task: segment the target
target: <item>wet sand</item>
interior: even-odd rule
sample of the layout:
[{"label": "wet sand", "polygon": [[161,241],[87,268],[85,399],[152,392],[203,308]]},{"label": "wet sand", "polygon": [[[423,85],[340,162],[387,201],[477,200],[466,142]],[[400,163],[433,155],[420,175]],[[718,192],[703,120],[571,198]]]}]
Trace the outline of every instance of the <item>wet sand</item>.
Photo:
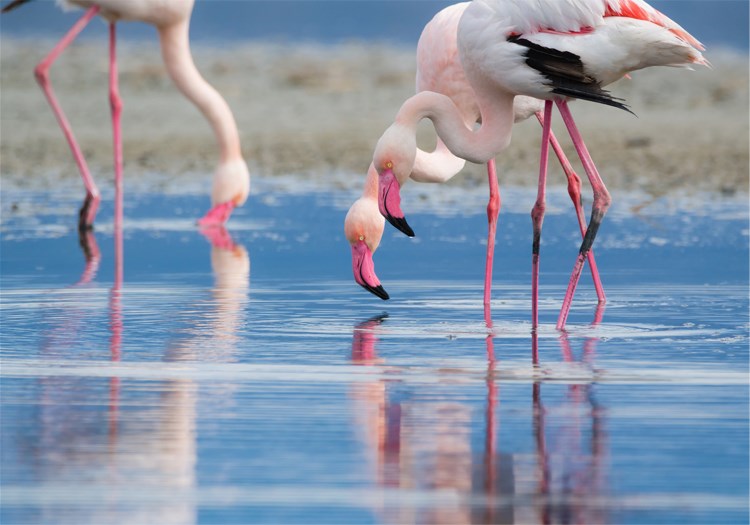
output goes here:
[{"label": "wet sand", "polygon": [[[254,43],[224,47],[194,48],[196,63],[205,76],[227,99],[237,118],[245,154],[255,179],[295,173],[336,188],[360,187],[376,141],[414,89],[414,49],[355,43],[330,47]],[[611,188],[639,190],[658,196],[674,189],[735,193],[748,191],[748,57],[710,49],[707,55],[714,68],[692,71],[665,68],[639,72],[611,87],[613,94],[626,99],[638,118],[619,110],[588,103],[576,103],[573,110],[603,177]],[[208,185],[217,156],[212,130],[197,110],[174,89],[162,66],[157,42],[123,43],[119,49],[121,92],[124,101],[123,130],[126,181],[175,190],[190,182]],[[53,45],[52,41],[35,42],[2,38],[0,52],[0,171],[4,186],[37,188],[58,183],[62,178],[77,183],[78,172],[52,113],[33,79],[33,67]],[[71,121],[96,179],[104,189],[111,186],[112,153],[107,84],[107,51],[105,41],[76,42],[51,69],[51,81]],[[530,121],[516,127],[511,148],[498,159],[501,184],[534,185],[538,168],[539,125]],[[451,184],[472,185],[485,180],[484,168],[470,164]],[[421,125],[420,143],[426,148],[435,142],[430,123]],[[552,184],[565,181],[557,168],[551,175]],[[566,151],[575,158],[572,146],[565,140]],[[564,137],[558,117],[556,131]]]}]

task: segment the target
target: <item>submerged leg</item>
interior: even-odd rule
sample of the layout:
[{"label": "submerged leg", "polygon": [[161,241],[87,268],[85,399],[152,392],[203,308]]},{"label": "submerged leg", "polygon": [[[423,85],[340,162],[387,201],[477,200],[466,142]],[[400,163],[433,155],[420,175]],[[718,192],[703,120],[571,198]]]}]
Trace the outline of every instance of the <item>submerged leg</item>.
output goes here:
[{"label": "submerged leg", "polygon": [[53,111],[66,138],[82,177],[87,193],[79,215],[79,229],[84,230],[92,227],[100,199],[100,193],[95,184],[80,148],[75,139],[72,129],[55,96],[49,78],[49,68],[65,49],[78,35],[90,21],[101,9],[96,5],[87,10],[81,19],[77,22],[52,50],[49,55],[38,64],[35,69],[35,75]]},{"label": "submerged leg", "polygon": [[545,111],[541,149],[540,168],[537,199],[531,213],[533,229],[532,260],[532,329],[536,329],[538,325],[538,295],[539,261],[540,243],[541,233],[546,203],[546,180],[548,164],[549,141],[551,121],[552,103],[550,100],[545,103]]},{"label": "submerged leg", "polygon": [[[574,205],[582,237],[585,236],[586,228],[586,222],[580,194],[581,182],[580,178],[575,172],[553,132],[550,132],[550,143],[561,165],[568,180],[568,193]],[[596,263],[593,248],[587,256],[592,278],[599,302],[602,303],[606,301],[606,296],[601,281]],[[544,116],[539,112],[536,113],[537,118],[542,126],[544,123]]]},{"label": "submerged leg", "polygon": [[566,102],[557,100],[557,105],[592,186],[594,195],[591,218],[587,229],[570,279],[557,324],[557,329],[562,330],[565,325],[572,301],[580,276],[584,262],[592,246],[602,220],[611,203],[611,198],[599,174],[576,126]]},{"label": "submerged leg", "polygon": [[484,305],[487,306],[491,303],[491,291],[493,267],[497,222],[501,203],[495,165],[495,159],[491,159],[487,164],[487,169],[489,185],[489,201],[487,206],[488,228],[488,233],[485,274],[484,291]]}]

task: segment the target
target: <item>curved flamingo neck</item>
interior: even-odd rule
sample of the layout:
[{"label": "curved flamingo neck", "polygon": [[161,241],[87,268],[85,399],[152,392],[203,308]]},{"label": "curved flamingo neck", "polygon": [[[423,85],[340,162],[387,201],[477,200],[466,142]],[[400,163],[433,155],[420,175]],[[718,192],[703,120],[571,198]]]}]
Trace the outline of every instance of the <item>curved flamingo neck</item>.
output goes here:
[{"label": "curved flamingo neck", "polygon": [[220,150],[220,161],[223,163],[242,158],[239,134],[233,115],[228,105],[221,95],[204,79],[195,66],[190,50],[189,41],[189,18],[174,25],[160,27],[159,31],[163,60],[168,73],[178,89],[200,110],[211,125],[215,133]]},{"label": "curved flamingo neck", "polygon": [[501,93],[496,96],[478,98],[482,120],[481,126],[473,131],[465,122],[459,110],[449,97],[433,92],[425,91],[416,94],[403,104],[396,118],[396,122],[416,131],[416,125],[425,117],[432,121],[440,138],[454,155],[475,163],[486,163],[509,146],[514,119],[513,102],[513,95]]},{"label": "curved flamingo neck", "polygon": [[363,198],[371,198],[376,200],[378,196],[379,178],[378,172],[375,168],[372,162],[369,167],[362,195]]},{"label": "curved flamingo neck", "polygon": [[461,171],[465,165],[465,160],[453,154],[438,136],[435,150],[431,152],[425,151],[418,148],[416,152],[415,163],[410,178],[418,182],[429,183],[444,183]]}]

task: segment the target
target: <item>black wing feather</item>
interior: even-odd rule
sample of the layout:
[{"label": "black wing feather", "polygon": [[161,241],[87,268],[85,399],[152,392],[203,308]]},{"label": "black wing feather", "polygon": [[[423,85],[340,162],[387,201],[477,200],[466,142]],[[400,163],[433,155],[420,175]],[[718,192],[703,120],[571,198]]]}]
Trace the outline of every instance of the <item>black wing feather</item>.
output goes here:
[{"label": "black wing feather", "polygon": [[604,90],[596,78],[586,73],[580,57],[573,53],[545,47],[516,36],[511,36],[507,41],[525,47],[526,65],[540,72],[549,82],[553,93],[574,98],[590,101],[618,108],[633,113],[621,99],[612,96],[608,91]]}]

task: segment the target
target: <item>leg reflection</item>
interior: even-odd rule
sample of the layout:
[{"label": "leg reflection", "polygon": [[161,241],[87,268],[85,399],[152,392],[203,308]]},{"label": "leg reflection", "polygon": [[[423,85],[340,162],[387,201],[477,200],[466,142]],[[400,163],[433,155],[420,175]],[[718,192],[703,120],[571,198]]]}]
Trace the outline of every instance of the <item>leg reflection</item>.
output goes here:
[{"label": "leg reflection", "polygon": [[[536,492],[534,517],[527,517],[527,521],[546,523],[608,523],[610,518],[601,507],[594,502],[606,493],[606,434],[605,430],[606,412],[596,400],[594,393],[594,386],[590,383],[568,385],[566,399],[561,406],[545,408],[542,402],[542,383],[536,381],[533,386],[533,433],[536,446]],[[587,337],[583,344],[584,351],[579,361],[575,359],[568,334],[563,332],[559,339],[563,360],[570,363],[581,362],[592,367],[598,337]],[[604,306],[601,302],[595,314],[592,327],[601,322]]]},{"label": "leg reflection", "polygon": [[[82,300],[74,300],[79,292],[69,292],[68,299],[59,303],[67,310],[57,317],[64,318],[65,340],[54,334],[45,337],[44,356],[78,360],[96,359],[91,348],[105,347],[113,364],[109,378],[52,376],[39,379],[38,417],[22,427],[24,439],[31,444],[21,455],[33,476],[53,486],[77,486],[82,493],[102,494],[85,504],[66,506],[65,521],[72,523],[194,523],[199,520],[195,501],[184,496],[196,488],[198,391],[196,382],[188,376],[178,379],[158,380],[119,379],[123,367],[115,363],[128,358],[126,342],[136,325],[130,316],[132,310],[138,316],[137,305],[129,304],[124,278],[124,256],[122,218],[120,214],[115,221],[114,279],[104,307],[95,307],[101,289],[81,287]],[[243,246],[230,242],[211,247],[211,263],[215,278],[210,300],[199,301],[186,321],[190,325],[164,352],[165,361],[220,359],[233,360],[237,331],[242,325],[249,288],[249,256]],[[93,232],[82,233],[82,242],[88,251],[85,283],[94,280],[98,253]],[[59,506],[40,505],[38,519],[44,523],[60,521]],[[105,328],[101,345],[90,345],[87,327],[96,324]],[[81,315],[80,330],[71,332],[70,319]]]},{"label": "leg reflection", "polygon": [[[567,331],[560,331],[559,340],[563,354],[563,357],[566,362],[572,362],[574,361],[570,346],[569,337]],[[593,354],[599,337],[589,337],[584,344],[584,362],[588,362],[593,360]],[[532,328],[531,334],[532,354],[532,364],[537,368],[539,364],[539,358],[538,335],[537,330]],[[602,321],[606,307],[606,303],[600,302],[596,307],[594,317],[590,325],[592,327],[598,326]],[[586,357],[589,353],[591,357]]]},{"label": "leg reflection", "polygon": [[[495,358],[491,318],[487,309],[487,336],[485,340],[487,355],[485,400],[482,421],[472,421],[478,414],[470,403],[455,400],[454,396],[441,393],[446,388],[450,389],[452,381],[449,377],[444,384],[438,376],[438,384],[422,385],[413,389],[406,383],[372,372],[373,381],[355,384],[351,394],[355,423],[373,480],[377,486],[404,491],[443,491],[463,495],[456,503],[394,504],[383,499],[374,509],[384,521],[396,523],[509,523],[513,521],[513,506],[506,501],[514,492],[514,464],[512,455],[498,451],[498,390],[495,378]],[[351,358],[354,365],[375,367],[386,363],[378,354],[379,335],[387,316],[383,315],[364,320],[353,328]],[[482,446],[478,449],[472,439],[472,429],[480,424],[484,429]]]},{"label": "leg reflection", "polygon": [[90,229],[78,230],[79,241],[79,245],[83,251],[85,262],[84,270],[76,285],[82,285],[90,283],[96,277],[101,259],[101,255],[93,230]]}]

